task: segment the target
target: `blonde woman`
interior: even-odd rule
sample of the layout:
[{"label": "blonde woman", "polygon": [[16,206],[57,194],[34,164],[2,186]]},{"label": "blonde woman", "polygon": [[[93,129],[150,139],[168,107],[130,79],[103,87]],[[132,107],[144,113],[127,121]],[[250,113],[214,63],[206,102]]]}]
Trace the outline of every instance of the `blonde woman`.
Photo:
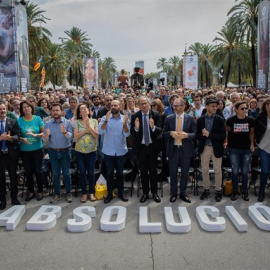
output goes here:
[{"label": "blonde woman", "polygon": [[84,204],[87,200],[87,191],[86,187],[87,183],[86,176],[88,171],[89,183],[89,193],[90,201],[96,201],[96,197],[94,195],[94,188],[95,184],[94,177],[94,171],[96,158],[96,154],[98,141],[98,124],[97,120],[92,118],[88,108],[87,108],[86,104],[79,103],[75,110],[75,120],[73,125],[74,131],[74,139],[76,140],[75,151],[75,155],[80,175],[80,184],[82,191],[82,193],[80,201]]}]

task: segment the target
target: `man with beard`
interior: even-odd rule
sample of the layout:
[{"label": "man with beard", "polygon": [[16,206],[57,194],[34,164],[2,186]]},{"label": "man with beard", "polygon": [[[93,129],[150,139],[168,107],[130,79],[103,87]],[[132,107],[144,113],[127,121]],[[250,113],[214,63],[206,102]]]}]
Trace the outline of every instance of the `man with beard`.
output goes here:
[{"label": "man with beard", "polygon": [[98,111],[97,118],[98,122],[100,122],[101,118],[107,114],[107,112],[111,110],[111,104],[113,100],[113,96],[111,95],[106,95],[105,98],[105,107],[102,109]]},{"label": "man with beard", "polygon": [[[106,199],[105,197],[104,203],[109,203],[113,198],[113,190],[116,184],[118,191],[118,196],[122,201],[127,202],[128,200],[124,194],[124,177],[123,172],[125,161],[125,156],[128,151],[126,143],[126,139],[130,133],[130,129],[128,120],[128,116],[120,114],[120,104],[119,100],[113,100],[111,104],[111,110],[108,111],[105,116],[103,116],[99,124],[99,129],[98,127],[99,134],[104,134],[104,139],[103,143],[102,152],[104,155],[104,160],[106,167],[106,177],[107,181],[108,195]],[[114,169],[116,172],[116,180],[114,177]]]},{"label": "man with beard", "polygon": [[92,98],[92,103],[94,104],[91,109],[93,112],[92,118],[95,119],[97,119],[98,112],[101,108],[100,103],[100,99],[98,95],[93,95]]},{"label": "man with beard", "polygon": [[20,130],[17,121],[6,116],[7,110],[6,105],[0,100],[0,119],[1,125],[0,148],[0,206],[0,210],[6,209],[6,183],[5,168],[7,168],[9,179],[10,177],[10,189],[11,203],[14,205],[19,205],[22,204],[18,201],[17,196],[18,191],[17,184],[17,179],[16,174],[17,164],[19,157],[19,148],[18,143],[20,134]]},{"label": "man with beard", "polygon": [[66,202],[72,202],[71,185],[70,169],[71,153],[70,149],[71,145],[71,141],[73,138],[73,130],[71,122],[63,117],[62,116],[62,105],[58,103],[54,103],[52,106],[52,119],[45,124],[43,137],[44,141],[49,141],[49,157],[51,164],[53,174],[54,190],[54,196],[50,203],[58,202],[61,198],[60,191],[60,176],[62,170],[66,192]]}]

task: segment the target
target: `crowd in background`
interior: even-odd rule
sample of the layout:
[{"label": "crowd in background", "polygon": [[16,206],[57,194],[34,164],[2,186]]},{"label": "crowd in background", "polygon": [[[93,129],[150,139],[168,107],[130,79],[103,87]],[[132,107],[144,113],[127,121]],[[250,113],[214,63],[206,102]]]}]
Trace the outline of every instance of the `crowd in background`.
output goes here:
[{"label": "crowd in background", "polygon": [[[121,167],[116,160],[108,159],[110,148],[107,144],[111,133],[106,134],[110,127],[115,133],[116,129],[109,126],[111,119],[117,120],[116,115],[124,124],[123,150],[119,145],[117,151],[124,151],[121,155],[127,154],[126,148],[133,148],[140,129],[146,129],[144,120],[140,118],[143,111],[149,116],[145,121],[151,134],[149,143],[144,130],[139,143],[150,149],[157,139],[160,147],[153,152],[162,152],[163,172],[164,180],[168,177],[174,178],[171,163],[180,161],[184,163],[181,156],[185,143],[185,138],[191,141],[195,153],[202,138],[205,146],[213,147],[214,152],[207,157],[207,164],[210,157],[214,161],[221,156],[215,153],[215,140],[219,140],[219,145],[230,148],[230,158],[232,169],[233,191],[231,199],[236,200],[238,196],[239,168],[241,168],[242,180],[242,196],[245,201],[249,200],[248,193],[248,169],[251,151],[258,146],[260,154],[261,175],[260,190],[258,200],[263,201],[269,172],[270,160],[270,99],[265,92],[251,87],[245,88],[235,88],[223,90],[217,89],[203,89],[191,90],[180,87],[171,90],[166,86],[156,86],[152,89],[142,88],[125,88],[115,87],[109,89],[57,90],[53,89],[4,94],[0,94],[0,107],[6,107],[0,111],[3,120],[5,111],[7,117],[14,120],[19,128],[14,134],[5,133],[1,126],[2,153],[0,160],[11,150],[3,150],[3,141],[11,142],[18,141],[18,150],[26,172],[27,190],[26,202],[36,197],[38,201],[43,199],[43,183],[41,177],[41,166],[44,155],[44,150],[48,149],[53,171],[54,191],[53,203],[61,199],[60,190],[60,174],[63,174],[68,203],[72,201],[69,167],[70,157],[70,148],[74,148],[78,169],[80,173],[80,186],[82,191],[81,202],[87,202],[87,179],[89,183],[89,197],[92,202],[96,200],[94,193],[95,180],[93,174],[96,159],[101,152],[101,158],[103,174],[114,180],[113,169],[117,169],[116,178],[121,178]],[[143,202],[148,199],[148,193],[150,189],[156,202],[160,202],[154,182],[156,174],[151,175],[156,168],[150,167],[150,172],[142,164],[148,161],[148,156],[144,157],[134,151],[134,155],[139,158],[139,167],[143,178],[150,177],[148,185],[142,178],[144,197],[139,201]],[[191,119],[191,127],[194,121],[195,127],[180,138],[177,124],[170,130],[170,115],[185,115],[185,119]],[[6,190],[3,172],[0,181],[0,209],[4,209],[6,205]],[[205,189],[201,197],[203,199],[210,197],[207,168],[208,164],[204,165],[202,176]],[[222,135],[211,137],[211,131],[214,127],[212,118],[215,114],[222,125]],[[114,182],[110,184],[109,197],[106,204],[112,199],[111,192],[117,185],[120,199],[127,201],[123,193],[123,187]],[[175,161],[175,153],[168,159],[168,145],[171,138],[173,147],[180,149],[180,155]],[[12,204],[19,204],[16,184],[13,182],[11,192]],[[10,161],[17,166],[17,158],[12,158],[4,161],[3,165],[7,167],[10,176],[14,167],[9,166]],[[216,200],[221,201],[221,183],[216,180]],[[180,196],[185,202],[190,202],[186,194],[184,185],[180,191]],[[221,163],[215,163],[215,178],[219,178]],[[171,203],[177,199],[177,192],[171,187]],[[204,115],[203,128],[199,130],[199,123]],[[201,151],[201,159],[204,159],[206,147]],[[34,175],[36,179],[37,192],[35,192]],[[59,122],[59,127],[55,128],[55,122]],[[211,123],[207,126],[208,116]],[[187,181],[181,178],[180,183]],[[182,122],[181,131],[185,127]],[[175,179],[170,185],[175,185]],[[241,130],[233,131],[237,127]],[[192,156],[188,160],[192,163]],[[113,168],[109,165],[115,163]],[[108,175],[108,166],[110,170]]]}]

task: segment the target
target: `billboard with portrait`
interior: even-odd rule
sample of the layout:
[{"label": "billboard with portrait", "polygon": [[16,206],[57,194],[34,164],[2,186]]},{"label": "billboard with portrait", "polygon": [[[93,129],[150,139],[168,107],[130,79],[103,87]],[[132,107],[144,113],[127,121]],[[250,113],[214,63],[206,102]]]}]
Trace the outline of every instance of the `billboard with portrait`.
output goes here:
[{"label": "billboard with portrait", "polygon": [[98,58],[90,57],[86,57],[84,58],[83,59],[83,65],[84,83],[85,87],[87,87],[91,89],[95,89],[98,88]]}]

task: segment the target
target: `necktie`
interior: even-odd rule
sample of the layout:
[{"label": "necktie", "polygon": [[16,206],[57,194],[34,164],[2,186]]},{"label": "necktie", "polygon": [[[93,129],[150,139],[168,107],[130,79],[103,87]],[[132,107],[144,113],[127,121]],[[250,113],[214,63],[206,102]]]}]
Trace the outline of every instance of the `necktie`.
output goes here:
[{"label": "necktie", "polygon": [[[181,118],[182,117],[178,116],[177,125],[177,132],[181,132],[182,128]],[[182,139],[177,139],[177,143],[178,145],[182,144]]]},{"label": "necktie", "polygon": [[[6,141],[4,140],[2,140],[2,151],[6,151],[7,150]],[[1,135],[5,132],[4,125],[4,120],[1,120]]]},{"label": "necktie", "polygon": [[147,114],[144,114],[143,130],[144,138],[145,145],[148,146],[149,144],[149,132],[147,120]]}]

